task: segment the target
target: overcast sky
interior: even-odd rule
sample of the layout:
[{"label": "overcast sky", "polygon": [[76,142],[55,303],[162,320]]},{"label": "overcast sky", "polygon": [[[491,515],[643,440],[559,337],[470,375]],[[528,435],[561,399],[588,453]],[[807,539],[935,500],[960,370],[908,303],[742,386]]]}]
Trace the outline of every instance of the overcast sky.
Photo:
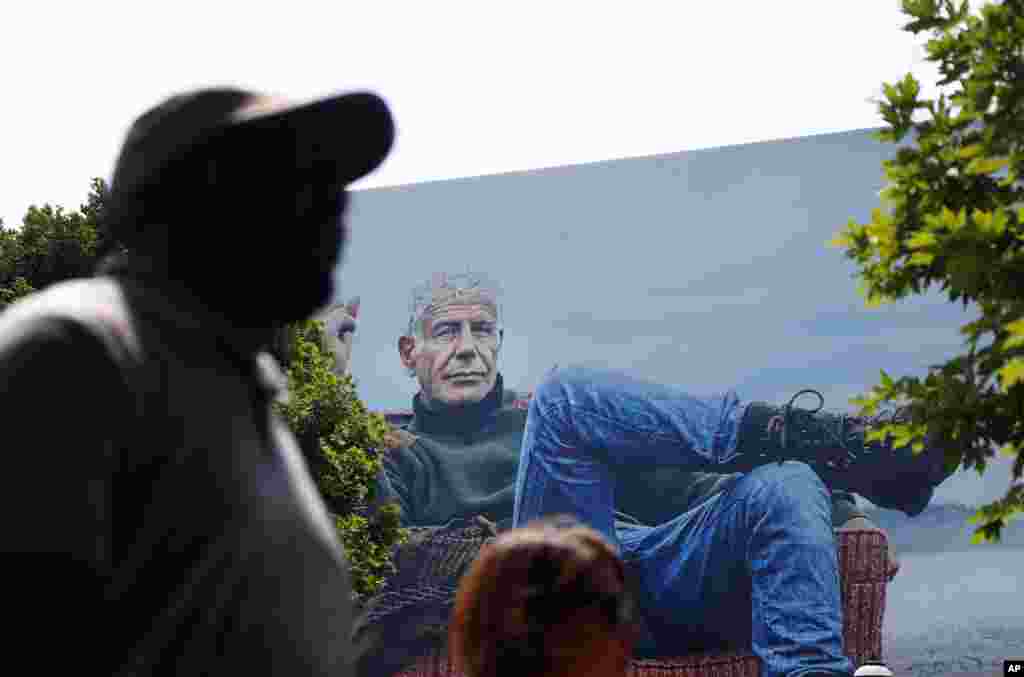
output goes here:
[{"label": "overcast sky", "polygon": [[[19,223],[29,205],[49,202],[74,208],[84,201],[91,176],[109,177],[121,138],[135,116],[168,95],[200,85],[236,84],[305,99],[347,89],[374,89],[393,105],[399,132],[395,150],[381,170],[359,183],[353,250],[342,276],[345,290],[365,299],[354,367],[363,396],[375,408],[407,405],[413,383],[401,374],[394,349],[409,288],[434,269],[469,265],[494,271],[509,288],[509,334],[503,364],[512,386],[530,388],[555,361],[609,362],[704,392],[736,386],[744,397],[781,400],[803,387],[819,387],[834,407],[876,381],[878,367],[914,372],[957,349],[956,327],[964,315],[933,296],[869,316],[863,309],[840,253],[822,245],[851,215],[863,219],[876,203],[885,149],[862,133],[815,136],[880,126],[874,102],[882,84],[912,71],[932,94],[935,70],[923,60],[922,40],[905,33],[898,0],[750,2],[403,2],[325,3],[296,0],[264,7],[252,2],[37,2],[6,7],[0,49],[5,81],[0,100],[0,216],[9,226]],[[462,181],[439,180],[553,167],[561,169]],[[962,499],[997,491],[963,481]],[[648,156],[657,158],[572,167],[580,163]],[[748,145],[760,141],[799,138],[799,142]]]}]

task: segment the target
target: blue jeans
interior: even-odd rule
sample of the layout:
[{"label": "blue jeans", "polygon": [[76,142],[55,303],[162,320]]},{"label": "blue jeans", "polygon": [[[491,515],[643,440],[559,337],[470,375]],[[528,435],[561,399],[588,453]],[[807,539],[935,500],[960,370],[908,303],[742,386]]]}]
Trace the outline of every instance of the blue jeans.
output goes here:
[{"label": "blue jeans", "polygon": [[842,650],[842,612],[836,548],[828,490],[810,466],[795,460],[758,467],[677,517],[654,527],[616,524],[614,517],[616,478],[638,467],[669,466],[714,472],[714,466],[735,458],[739,423],[744,407],[734,393],[712,398],[695,398],[674,387],[646,382],[612,371],[564,367],[553,372],[534,394],[529,409],[517,479],[513,526],[522,526],[539,517],[569,513],[599,531],[615,545],[637,583],[647,633],[637,652],[642,655],[669,655],[698,650],[749,648],[762,659],[767,677],[796,677],[812,671],[849,676],[853,666]]}]

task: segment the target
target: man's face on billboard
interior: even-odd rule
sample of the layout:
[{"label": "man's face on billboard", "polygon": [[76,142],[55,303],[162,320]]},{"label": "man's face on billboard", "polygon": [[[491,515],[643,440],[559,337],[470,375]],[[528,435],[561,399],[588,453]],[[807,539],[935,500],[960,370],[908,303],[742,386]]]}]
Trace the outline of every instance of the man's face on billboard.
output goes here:
[{"label": "man's face on billboard", "polygon": [[491,304],[468,302],[439,305],[421,320],[419,336],[401,338],[399,348],[403,364],[407,368],[414,370],[420,385],[422,402],[428,406],[435,403],[457,406],[480,402],[493,389],[497,376],[496,362],[500,344],[496,313]]}]

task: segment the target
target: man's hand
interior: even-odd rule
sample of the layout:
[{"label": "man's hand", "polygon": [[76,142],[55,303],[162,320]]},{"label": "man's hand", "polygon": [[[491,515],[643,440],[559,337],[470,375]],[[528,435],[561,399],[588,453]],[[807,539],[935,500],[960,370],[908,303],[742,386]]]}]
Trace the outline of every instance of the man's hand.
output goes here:
[{"label": "man's hand", "polygon": [[[854,517],[842,525],[839,529],[848,531],[857,530],[884,531],[880,527],[864,517]],[[891,581],[899,571],[900,567],[899,561],[890,542],[888,549],[888,556],[887,577]]]},{"label": "man's hand", "polygon": [[412,434],[405,430],[388,424],[388,429],[385,431],[383,443],[385,449],[397,449],[410,446],[416,442],[416,437]]}]

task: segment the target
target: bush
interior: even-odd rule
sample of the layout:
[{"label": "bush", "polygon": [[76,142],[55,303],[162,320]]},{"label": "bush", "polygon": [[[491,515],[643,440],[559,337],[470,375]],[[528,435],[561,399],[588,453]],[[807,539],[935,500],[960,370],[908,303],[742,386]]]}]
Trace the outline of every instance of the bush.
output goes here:
[{"label": "bush", "polygon": [[322,322],[309,320],[287,327],[278,341],[278,356],[286,366],[289,393],[287,400],[275,405],[301,444],[312,474],[332,516],[350,563],[355,600],[361,603],[380,589],[386,577],[394,571],[391,554],[395,546],[406,541],[406,531],[400,528],[398,508],[392,504],[370,511],[375,498],[376,478],[381,468],[381,452],[393,443],[391,428],[381,415],[369,412],[357,396],[351,376],[340,378],[333,373],[334,356],[323,348]]}]

